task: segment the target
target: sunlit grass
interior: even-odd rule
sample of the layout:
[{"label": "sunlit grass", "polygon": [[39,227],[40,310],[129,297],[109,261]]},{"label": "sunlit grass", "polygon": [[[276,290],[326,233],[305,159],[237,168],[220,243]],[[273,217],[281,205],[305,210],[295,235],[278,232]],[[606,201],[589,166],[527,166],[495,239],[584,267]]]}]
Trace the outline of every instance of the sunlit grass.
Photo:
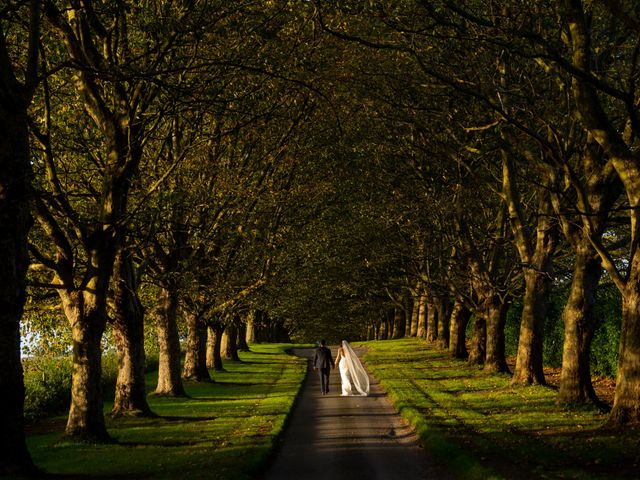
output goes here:
[{"label": "sunlit grass", "polygon": [[[69,442],[62,437],[63,418],[47,433],[28,436],[28,444],[34,460],[38,467],[48,474],[76,476],[80,478],[100,477],[105,478],[134,478],[245,479],[252,478],[263,465],[271,452],[275,438],[280,433],[298,392],[306,370],[306,360],[286,355],[285,350],[292,345],[281,344],[251,345],[251,352],[240,352],[241,362],[225,362],[225,372],[212,372],[215,383],[186,382],[185,387],[190,398],[178,398],[149,396],[150,407],[159,416],[155,418],[128,418],[112,419],[107,416],[107,428],[117,443],[100,445]],[[150,375],[147,379],[149,391],[155,386],[155,375]],[[111,405],[106,403],[104,411],[109,412]]]},{"label": "sunlit grass", "polygon": [[510,387],[510,375],[500,374],[489,375],[463,361],[452,359],[447,353],[416,338],[388,341],[364,342],[369,349],[365,359],[367,365],[388,392],[397,409],[414,425],[430,451],[463,479],[512,478],[560,478],[593,479],[635,478],[640,464],[640,432],[616,433],[601,429],[606,416],[592,408],[568,409],[556,405],[557,391],[547,386]]}]

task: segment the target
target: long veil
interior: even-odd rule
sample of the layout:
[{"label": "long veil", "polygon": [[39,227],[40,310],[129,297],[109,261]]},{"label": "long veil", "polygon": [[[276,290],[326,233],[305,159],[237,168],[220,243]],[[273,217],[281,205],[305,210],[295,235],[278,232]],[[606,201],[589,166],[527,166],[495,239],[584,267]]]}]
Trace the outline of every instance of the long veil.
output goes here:
[{"label": "long veil", "polygon": [[346,363],[347,368],[351,375],[351,379],[356,389],[360,395],[368,395],[370,390],[369,378],[365,370],[357,356],[346,340],[342,340],[343,353]]}]

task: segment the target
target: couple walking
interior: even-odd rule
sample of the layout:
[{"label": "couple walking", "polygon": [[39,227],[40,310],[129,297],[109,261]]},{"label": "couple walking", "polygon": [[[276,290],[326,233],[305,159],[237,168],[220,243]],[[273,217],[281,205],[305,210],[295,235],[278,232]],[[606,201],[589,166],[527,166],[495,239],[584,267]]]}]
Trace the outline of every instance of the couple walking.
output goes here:
[{"label": "couple walking", "polygon": [[369,395],[369,378],[360,361],[348,342],[344,340],[338,350],[336,358],[334,363],[331,352],[327,346],[325,340],[321,340],[320,345],[316,350],[313,363],[314,370],[319,370],[322,395],[329,393],[329,376],[331,370],[337,362],[341,378],[342,396],[357,395]]}]

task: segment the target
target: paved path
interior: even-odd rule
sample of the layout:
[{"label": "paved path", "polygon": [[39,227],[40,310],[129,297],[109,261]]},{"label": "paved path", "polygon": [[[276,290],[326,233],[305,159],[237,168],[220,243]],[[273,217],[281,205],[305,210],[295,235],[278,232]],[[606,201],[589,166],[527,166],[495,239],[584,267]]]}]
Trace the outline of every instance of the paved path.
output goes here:
[{"label": "paved path", "polygon": [[[266,480],[303,480],[323,479],[338,480],[379,479],[384,480],[445,479],[452,478],[430,462],[426,453],[418,444],[415,434],[395,411],[376,379],[371,376],[371,394],[367,397],[341,397],[340,378],[337,368],[331,375],[329,395],[321,395],[318,375],[311,370],[308,374],[273,463],[262,478]],[[313,349],[296,350],[298,356],[313,357]]]}]

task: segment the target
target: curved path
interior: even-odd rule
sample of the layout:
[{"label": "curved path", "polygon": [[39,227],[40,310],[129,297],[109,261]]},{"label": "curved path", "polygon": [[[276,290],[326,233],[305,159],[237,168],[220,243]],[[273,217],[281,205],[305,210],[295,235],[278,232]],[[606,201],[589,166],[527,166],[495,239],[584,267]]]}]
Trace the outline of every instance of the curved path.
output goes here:
[{"label": "curved path", "polygon": [[[337,369],[332,371],[330,382],[330,394],[321,395],[318,375],[312,369],[309,361],[309,371],[272,464],[262,478],[266,480],[320,479],[324,480],[355,479],[400,479],[404,480],[425,479],[447,479],[452,477],[431,463],[426,452],[420,447],[413,431],[395,411],[376,379],[370,373],[371,393],[368,397],[341,397],[340,392],[340,377]],[[299,349],[293,353],[312,359],[313,349]]]}]

